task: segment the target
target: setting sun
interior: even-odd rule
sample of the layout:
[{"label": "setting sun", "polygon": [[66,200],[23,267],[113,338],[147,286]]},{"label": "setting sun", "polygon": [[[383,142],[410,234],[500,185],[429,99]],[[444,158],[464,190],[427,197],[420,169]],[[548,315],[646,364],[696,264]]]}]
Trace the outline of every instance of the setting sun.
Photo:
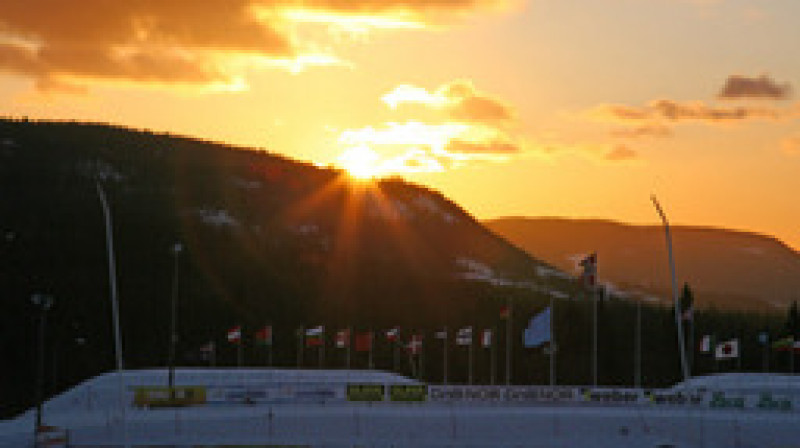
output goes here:
[{"label": "setting sun", "polygon": [[366,146],[359,146],[346,149],[337,159],[338,165],[345,169],[351,177],[361,180],[371,179],[377,177],[381,174],[378,162],[380,157],[376,152]]}]

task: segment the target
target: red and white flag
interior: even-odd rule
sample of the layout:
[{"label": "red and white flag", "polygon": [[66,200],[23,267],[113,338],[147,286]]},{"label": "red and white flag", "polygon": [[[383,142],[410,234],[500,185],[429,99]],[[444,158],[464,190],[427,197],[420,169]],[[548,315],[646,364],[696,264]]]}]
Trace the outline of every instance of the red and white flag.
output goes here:
[{"label": "red and white flag", "polygon": [[417,355],[421,353],[423,340],[423,336],[420,334],[413,334],[407,346],[407,349],[411,355]]},{"label": "red and white flag", "polygon": [[241,324],[233,327],[227,331],[227,338],[228,342],[235,344],[241,343],[241,331],[242,329]]},{"label": "red and white flag", "polygon": [[711,335],[704,335],[701,339],[699,346],[699,349],[700,353],[711,353],[712,339]]},{"label": "red and white flag", "polygon": [[739,339],[733,339],[717,345],[715,352],[715,359],[733,359],[739,357]]},{"label": "red and white flag", "polygon": [[385,332],[385,336],[388,341],[392,342],[396,342],[398,339],[400,334],[400,330],[399,327],[395,327],[391,329],[390,329]]},{"label": "red and white flag", "polygon": [[350,329],[343,329],[338,331],[337,332],[335,338],[335,344],[337,348],[348,348],[350,345]]}]

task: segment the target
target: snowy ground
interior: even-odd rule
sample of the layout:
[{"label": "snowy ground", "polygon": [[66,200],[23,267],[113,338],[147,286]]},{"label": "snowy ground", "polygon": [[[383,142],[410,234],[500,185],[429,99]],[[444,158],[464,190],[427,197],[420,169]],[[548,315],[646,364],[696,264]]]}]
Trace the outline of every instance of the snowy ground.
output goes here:
[{"label": "snowy ground", "polygon": [[[124,446],[126,438],[128,446],[215,446],[220,445],[346,447],[525,447],[615,448],[632,447],[784,448],[800,447],[800,414],[798,410],[797,379],[791,377],[723,378],[719,381],[699,380],[695,386],[704,388],[728,382],[739,387],[739,392],[727,395],[731,408],[711,406],[709,400],[688,404],[656,403],[638,391],[629,389],[603,395],[598,389],[591,396],[585,388],[561,388],[556,401],[531,401],[516,403],[479,400],[493,397],[491,388],[483,387],[465,403],[464,387],[453,387],[449,402],[441,399],[447,389],[437,385],[439,400],[430,395],[427,403],[355,403],[335,398],[314,403],[233,403],[175,409],[141,409],[126,407],[123,416],[112,400],[100,400],[88,409],[84,403],[71,407],[64,405],[85,393],[90,385],[97,390],[116,383],[114,376],[107,376],[87,383],[54,400],[50,408],[45,408],[45,423],[69,430],[70,447]],[[17,419],[0,423],[0,448],[32,446],[33,413],[29,412]],[[763,400],[737,402],[747,384],[758,384],[760,393],[764,393],[764,382],[780,386],[792,407],[773,410],[758,406]],[[354,379],[367,384],[370,380],[407,381],[393,376],[371,376],[355,377],[339,373],[339,377],[328,376],[334,388]],[[257,372],[230,379],[238,386],[243,381],[257,387],[264,387]],[[318,387],[320,376],[298,376],[292,390],[301,390],[303,382]],[[628,403],[590,401],[590,397],[629,397]],[[195,383],[203,376],[220,386],[233,387],[221,383],[223,375],[195,374]],[[152,381],[151,375],[139,375],[140,381]],[[547,392],[548,388],[531,388],[530,391]],[[286,381],[287,376],[277,376],[274,380]],[[662,391],[665,398],[673,391]]]}]

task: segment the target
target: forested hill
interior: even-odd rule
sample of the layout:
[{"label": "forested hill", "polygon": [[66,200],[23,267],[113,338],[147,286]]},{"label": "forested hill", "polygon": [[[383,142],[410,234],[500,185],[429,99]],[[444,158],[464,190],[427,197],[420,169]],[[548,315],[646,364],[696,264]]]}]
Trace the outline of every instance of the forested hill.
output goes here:
[{"label": "forested hill", "polygon": [[[48,382],[50,391],[113,367],[108,273],[103,215],[95,184],[100,183],[108,196],[113,219],[125,361],[129,368],[166,365],[170,304],[175,259],[171,248],[179,241],[185,248],[178,256],[179,363],[195,363],[198,346],[216,339],[220,364],[233,363],[234,353],[223,340],[227,328],[242,323],[248,348],[254,330],[268,322],[275,326],[275,363],[293,366],[296,358],[295,328],[323,324],[330,330],[346,326],[378,329],[398,325],[406,328],[431,329],[444,325],[495,325],[500,304],[513,295],[535,312],[553,295],[570,296],[574,284],[562,273],[533,258],[486,230],[461,208],[436,192],[395,179],[355,183],[338,171],[289,160],[256,148],[236,148],[194,139],[94,124],[0,120],[0,311],[3,368],[0,402],[30,404],[36,345],[36,311],[29,301],[32,294],[45,292],[56,299],[48,318]],[[263,363],[263,355],[247,350],[246,362]]]}]

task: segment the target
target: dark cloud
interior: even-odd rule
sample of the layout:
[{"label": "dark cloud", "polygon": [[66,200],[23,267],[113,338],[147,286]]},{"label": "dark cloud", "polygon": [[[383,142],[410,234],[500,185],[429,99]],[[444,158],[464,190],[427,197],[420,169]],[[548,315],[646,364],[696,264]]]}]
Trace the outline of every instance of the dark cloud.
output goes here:
[{"label": "dark cloud", "polygon": [[769,99],[780,100],[789,98],[791,94],[791,86],[787,83],[779,84],[768,76],[764,75],[757,77],[749,77],[738,75],[730,75],[718,95],[718,98],[726,100],[733,99]]},{"label": "dark cloud", "polygon": [[650,102],[647,106],[643,107],[620,105],[601,105],[590,111],[590,115],[602,119],[620,122],[651,121],[668,121],[672,122],[687,121],[694,121],[712,123],[719,123],[754,120],[778,120],[798,117],[798,111],[789,109],[738,106],[740,107],[715,107],[699,101],[691,102],[681,102],[663,99]]},{"label": "dark cloud", "polygon": [[520,147],[513,143],[500,141],[473,142],[459,139],[453,139],[449,141],[444,149],[448,152],[453,153],[469,154],[473,155],[484,154],[512,154],[520,152]]},{"label": "dark cloud", "polygon": [[635,151],[624,145],[617,145],[610,150],[604,154],[603,158],[608,161],[618,162],[619,161],[625,161],[632,160],[638,158],[638,153]]},{"label": "dark cloud", "polygon": [[290,9],[308,9],[339,14],[400,14],[424,22],[436,14],[468,11],[499,3],[491,0],[225,0],[1,0],[0,5],[0,72],[8,72],[34,78],[40,86],[56,86],[65,84],[55,78],[68,78],[72,83],[97,79],[106,79],[148,83],[206,85],[232,82],[235,77],[225,56],[257,56],[270,60],[287,61],[298,60],[303,46],[293,38],[291,18],[281,12]]}]

